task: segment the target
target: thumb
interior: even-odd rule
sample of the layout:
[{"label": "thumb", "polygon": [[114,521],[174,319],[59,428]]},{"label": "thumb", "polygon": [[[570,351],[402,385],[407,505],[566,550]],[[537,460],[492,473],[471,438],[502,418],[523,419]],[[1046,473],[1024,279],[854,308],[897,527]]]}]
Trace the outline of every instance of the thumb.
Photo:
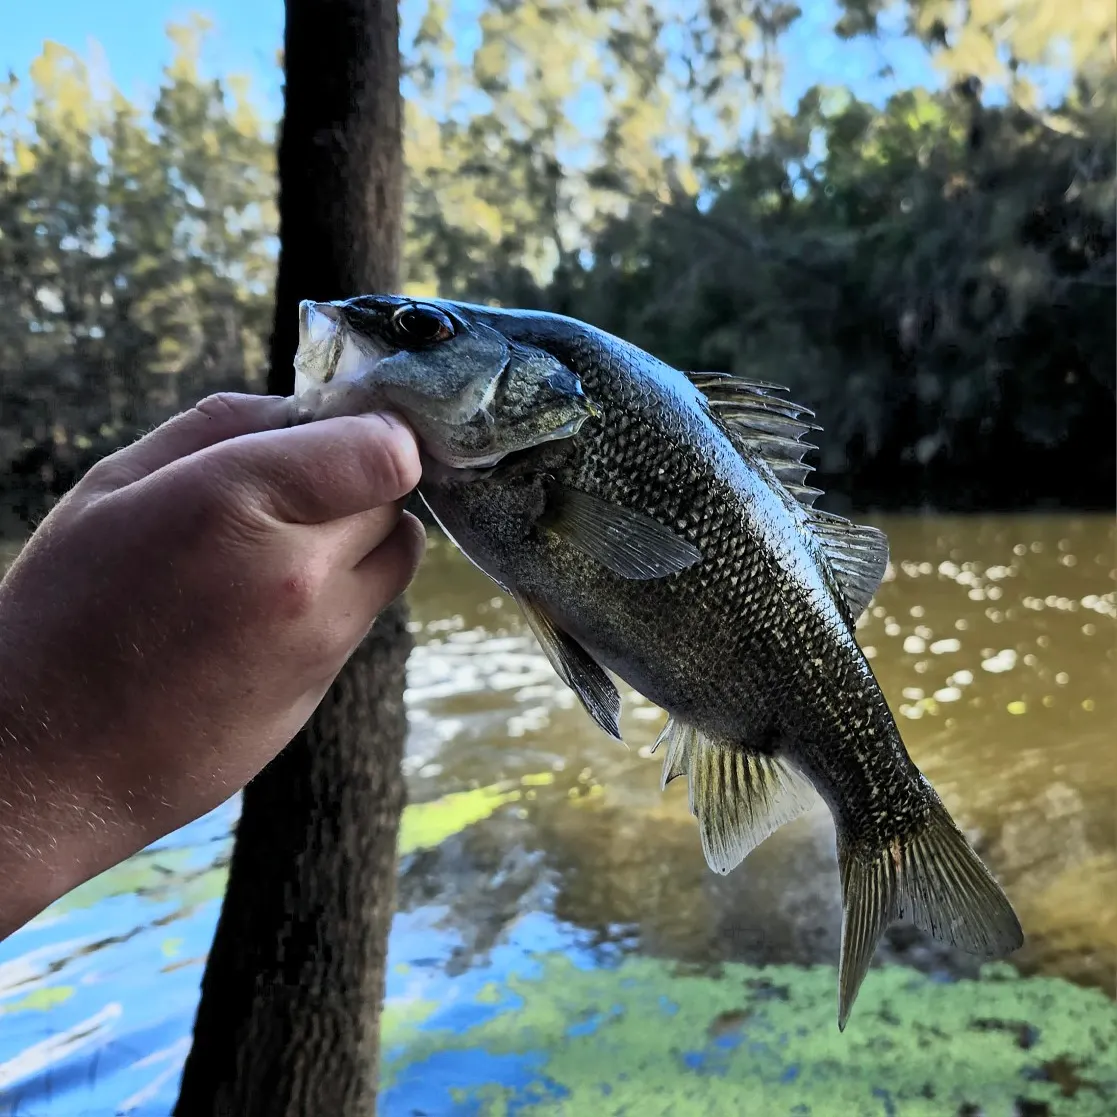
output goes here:
[{"label": "thumb", "polygon": [[294,415],[291,399],[285,397],[230,393],[219,393],[204,398],[192,408],[175,416],[132,444],[102,459],[86,475],[82,487],[90,496],[101,495],[133,483],[175,461],[221,442],[247,434],[283,428],[291,425]]}]

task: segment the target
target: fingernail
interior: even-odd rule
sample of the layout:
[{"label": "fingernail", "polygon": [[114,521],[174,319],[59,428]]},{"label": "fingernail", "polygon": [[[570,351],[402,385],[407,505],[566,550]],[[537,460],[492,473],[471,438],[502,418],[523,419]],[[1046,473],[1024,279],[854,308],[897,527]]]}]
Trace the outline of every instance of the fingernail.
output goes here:
[{"label": "fingernail", "polygon": [[312,409],[300,404],[295,396],[283,397],[287,412],[289,426],[297,426],[314,421],[315,416]]}]

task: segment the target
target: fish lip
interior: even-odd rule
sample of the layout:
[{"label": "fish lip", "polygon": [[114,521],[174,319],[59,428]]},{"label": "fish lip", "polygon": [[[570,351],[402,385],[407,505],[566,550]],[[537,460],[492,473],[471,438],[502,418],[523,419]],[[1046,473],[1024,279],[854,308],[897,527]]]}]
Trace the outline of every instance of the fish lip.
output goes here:
[{"label": "fish lip", "polygon": [[297,377],[309,384],[327,384],[334,376],[341,350],[344,323],[341,308],[335,304],[304,299],[300,301],[298,315],[298,343],[293,362]]},{"label": "fish lip", "polygon": [[298,317],[299,321],[299,344],[302,345],[311,340],[311,336],[313,329],[311,316],[318,315],[333,323],[335,331],[340,322],[342,317],[340,308],[332,303],[305,299],[300,301]]},{"label": "fish lip", "polygon": [[288,426],[298,426],[315,421],[316,417],[315,409],[305,398],[301,398],[297,395],[292,395],[288,400]]},{"label": "fish lip", "polygon": [[470,472],[491,470],[514,450],[509,450],[466,458],[456,458],[451,455],[441,455],[436,453],[428,446],[423,445],[420,439],[420,459],[433,463],[437,463],[441,469],[451,471],[456,475],[463,475]]}]

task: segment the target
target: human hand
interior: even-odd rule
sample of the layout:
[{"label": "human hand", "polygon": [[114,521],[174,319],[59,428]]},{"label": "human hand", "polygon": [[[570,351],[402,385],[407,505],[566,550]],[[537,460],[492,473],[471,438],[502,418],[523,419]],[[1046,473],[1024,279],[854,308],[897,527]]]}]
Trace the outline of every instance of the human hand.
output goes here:
[{"label": "human hand", "polygon": [[415,438],[401,420],[383,415],[337,418],[290,428],[289,399],[218,394],[97,464],[41,524],[0,586],[0,937],[80,882],[221,803],[268,763],[304,724],[376,617],[410,582],[423,548],[423,528],[401,505],[421,475]]}]

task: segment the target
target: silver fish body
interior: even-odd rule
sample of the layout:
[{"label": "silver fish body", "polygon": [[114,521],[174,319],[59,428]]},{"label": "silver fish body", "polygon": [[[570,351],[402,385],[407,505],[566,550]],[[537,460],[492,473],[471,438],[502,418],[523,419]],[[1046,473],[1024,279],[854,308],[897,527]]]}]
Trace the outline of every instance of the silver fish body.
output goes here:
[{"label": "silver fish body", "polygon": [[[809,805],[811,787],[824,799],[835,821],[845,909],[839,983],[839,1027],[843,1026],[886,925],[906,912],[926,931],[975,952],[994,956],[1019,947],[1023,935],[1012,907],[908,755],[888,705],[852,631],[887,567],[887,542],[881,533],[812,508],[817,491],[804,485],[809,411],[777,396],[773,387],[734,377],[679,372],[621,339],[561,316],[430,300],[424,304],[452,321],[455,337],[444,340],[447,361],[455,340],[494,332],[519,351],[542,354],[574,375],[591,411],[571,429],[514,446],[481,469],[433,471],[419,486],[424,500],[459,548],[515,598],[559,674],[605,731],[619,738],[619,697],[608,670],[667,711],[663,783],[686,775],[707,861],[716,871],[729,872],[765,837]],[[385,343],[380,325],[409,300],[364,296],[350,319]],[[439,346],[423,349],[423,360],[438,364]],[[414,399],[421,399],[423,372],[415,368]],[[376,383],[371,367],[353,383]]]}]

